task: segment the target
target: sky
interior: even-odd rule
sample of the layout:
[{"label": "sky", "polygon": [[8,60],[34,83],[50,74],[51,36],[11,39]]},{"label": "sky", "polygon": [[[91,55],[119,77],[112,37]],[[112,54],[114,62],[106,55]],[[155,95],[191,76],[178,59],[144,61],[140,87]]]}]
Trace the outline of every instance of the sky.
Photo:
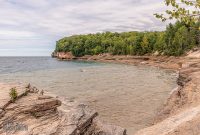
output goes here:
[{"label": "sky", "polygon": [[53,51],[55,47],[56,41],[63,37],[68,36],[75,34],[84,34],[108,31],[114,32],[135,31],[149,31],[158,30],[156,31],[164,30],[166,25],[152,15],[155,13],[165,11],[164,1],[160,0],[0,0],[0,56],[50,56]]}]

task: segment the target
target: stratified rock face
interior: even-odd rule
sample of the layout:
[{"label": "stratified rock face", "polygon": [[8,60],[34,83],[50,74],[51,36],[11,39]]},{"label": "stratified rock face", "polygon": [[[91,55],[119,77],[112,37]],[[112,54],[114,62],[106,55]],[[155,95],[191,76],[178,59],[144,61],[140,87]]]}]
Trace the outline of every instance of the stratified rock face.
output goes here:
[{"label": "stratified rock face", "polygon": [[62,59],[70,60],[74,58],[75,58],[72,54],[71,52],[53,52],[52,55],[52,57]]},{"label": "stratified rock face", "polygon": [[[68,101],[64,98],[54,98],[50,96],[45,96],[38,94],[39,91],[34,87],[29,86],[27,94],[27,89],[25,90],[26,94],[21,94],[24,95],[19,97],[13,104],[8,100],[7,106],[1,109],[0,110],[0,134],[29,135],[126,135],[126,130],[122,128],[116,126],[106,125],[97,119],[98,113],[92,110],[86,105]],[[1,102],[1,95],[0,100]]]}]

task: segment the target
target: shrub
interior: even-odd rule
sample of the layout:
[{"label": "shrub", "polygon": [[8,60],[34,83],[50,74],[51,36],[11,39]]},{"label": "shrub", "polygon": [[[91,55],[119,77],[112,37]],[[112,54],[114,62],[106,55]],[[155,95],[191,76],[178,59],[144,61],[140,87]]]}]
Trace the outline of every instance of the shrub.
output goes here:
[{"label": "shrub", "polygon": [[16,88],[12,88],[11,87],[10,92],[9,94],[12,101],[13,103],[17,98],[18,94]]}]

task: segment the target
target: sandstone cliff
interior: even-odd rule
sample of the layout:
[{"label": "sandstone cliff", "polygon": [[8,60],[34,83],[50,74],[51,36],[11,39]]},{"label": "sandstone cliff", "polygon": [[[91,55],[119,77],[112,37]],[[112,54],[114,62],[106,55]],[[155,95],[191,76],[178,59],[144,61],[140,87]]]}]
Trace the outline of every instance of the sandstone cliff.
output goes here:
[{"label": "sandstone cliff", "polygon": [[75,58],[72,54],[71,52],[53,52],[52,55],[53,58],[58,58],[63,60],[63,59],[67,60],[71,60]]}]

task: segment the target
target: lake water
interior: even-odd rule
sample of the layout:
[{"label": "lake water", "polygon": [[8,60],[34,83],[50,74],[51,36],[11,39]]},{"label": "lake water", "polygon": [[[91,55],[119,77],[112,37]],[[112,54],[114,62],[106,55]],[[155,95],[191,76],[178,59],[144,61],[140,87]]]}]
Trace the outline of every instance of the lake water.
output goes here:
[{"label": "lake water", "polygon": [[152,123],[157,111],[163,104],[169,96],[171,90],[176,87],[176,73],[169,71],[151,67],[126,65],[120,64],[111,64],[88,62],[73,62],[61,61],[48,57],[0,57],[0,82],[4,82],[8,83],[12,82],[21,83],[30,83],[41,89],[47,90],[60,96],[65,96],[71,99],[86,103],[98,111],[102,120],[106,122],[126,128],[129,134],[132,134],[140,129],[148,126]]}]

